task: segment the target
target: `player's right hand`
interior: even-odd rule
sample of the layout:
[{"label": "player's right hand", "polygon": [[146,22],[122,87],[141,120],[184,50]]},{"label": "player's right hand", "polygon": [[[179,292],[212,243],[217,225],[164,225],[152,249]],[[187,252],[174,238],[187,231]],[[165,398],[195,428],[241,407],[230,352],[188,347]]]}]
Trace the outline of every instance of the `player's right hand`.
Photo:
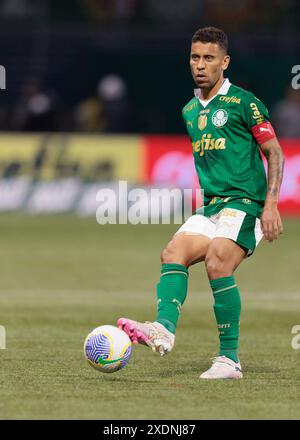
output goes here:
[{"label": "player's right hand", "polygon": [[277,204],[267,204],[264,208],[261,218],[261,225],[262,231],[266,240],[270,242],[277,239],[279,235],[283,233],[283,226],[280,214],[277,207]]}]

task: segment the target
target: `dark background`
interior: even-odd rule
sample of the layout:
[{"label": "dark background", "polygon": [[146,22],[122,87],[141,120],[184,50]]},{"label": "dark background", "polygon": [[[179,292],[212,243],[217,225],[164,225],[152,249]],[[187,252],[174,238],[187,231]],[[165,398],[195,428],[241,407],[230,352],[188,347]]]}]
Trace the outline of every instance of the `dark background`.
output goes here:
[{"label": "dark background", "polygon": [[[226,31],[229,37],[231,63],[227,75],[233,83],[250,90],[263,100],[272,112],[278,102],[284,98],[293,76],[291,72],[292,66],[300,63],[300,2],[295,0],[276,0],[272,1],[250,0],[180,0],[174,1],[131,0],[0,0],[0,64],[6,67],[7,90],[1,92],[0,115],[0,131],[93,131],[151,133],[183,133],[185,129],[181,120],[181,109],[193,95],[194,86],[189,69],[189,53],[191,37],[199,27],[210,25],[220,27]],[[117,116],[125,121],[115,128],[100,122],[93,128],[79,126],[76,116],[79,105],[90,97],[97,97],[97,84],[106,74],[117,74],[126,84],[126,108]],[[20,121],[20,108],[24,109],[24,88],[31,81],[37,81],[41,91],[52,98],[52,119],[48,117],[48,123],[25,124],[23,114]]]}]

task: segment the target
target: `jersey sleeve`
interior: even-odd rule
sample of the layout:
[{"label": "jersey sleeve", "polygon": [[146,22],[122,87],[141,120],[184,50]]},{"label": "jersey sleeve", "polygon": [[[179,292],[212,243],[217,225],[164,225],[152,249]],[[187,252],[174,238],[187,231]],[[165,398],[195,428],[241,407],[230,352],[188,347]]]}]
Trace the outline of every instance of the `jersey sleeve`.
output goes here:
[{"label": "jersey sleeve", "polygon": [[261,101],[253,95],[248,99],[246,100],[245,105],[245,121],[248,128],[251,132],[251,128],[262,123],[266,122],[270,122],[270,118],[268,110],[262,101]]},{"label": "jersey sleeve", "polygon": [[259,145],[275,137],[275,133],[270,121],[270,118],[268,110],[264,103],[257,98],[253,94],[245,103],[245,122],[248,129],[256,140]]}]

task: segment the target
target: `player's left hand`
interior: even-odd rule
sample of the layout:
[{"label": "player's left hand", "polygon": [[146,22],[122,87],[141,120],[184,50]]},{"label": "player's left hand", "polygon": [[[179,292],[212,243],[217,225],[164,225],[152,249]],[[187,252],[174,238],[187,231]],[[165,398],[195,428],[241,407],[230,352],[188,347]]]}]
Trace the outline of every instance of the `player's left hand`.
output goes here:
[{"label": "player's left hand", "polygon": [[279,211],[278,212],[277,203],[266,203],[261,218],[261,225],[262,231],[266,240],[270,242],[277,239],[279,235],[283,233],[283,226]]}]

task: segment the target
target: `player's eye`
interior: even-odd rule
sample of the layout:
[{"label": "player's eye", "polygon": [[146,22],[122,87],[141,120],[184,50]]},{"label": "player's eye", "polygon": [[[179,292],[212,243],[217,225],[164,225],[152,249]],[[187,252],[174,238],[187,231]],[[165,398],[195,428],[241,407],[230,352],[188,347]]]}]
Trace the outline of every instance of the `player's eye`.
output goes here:
[{"label": "player's eye", "polygon": [[208,61],[212,61],[214,58],[213,56],[209,55],[208,55],[204,58]]},{"label": "player's eye", "polygon": [[192,60],[194,60],[195,61],[199,59],[199,56],[197,55],[193,55],[191,56]]}]

